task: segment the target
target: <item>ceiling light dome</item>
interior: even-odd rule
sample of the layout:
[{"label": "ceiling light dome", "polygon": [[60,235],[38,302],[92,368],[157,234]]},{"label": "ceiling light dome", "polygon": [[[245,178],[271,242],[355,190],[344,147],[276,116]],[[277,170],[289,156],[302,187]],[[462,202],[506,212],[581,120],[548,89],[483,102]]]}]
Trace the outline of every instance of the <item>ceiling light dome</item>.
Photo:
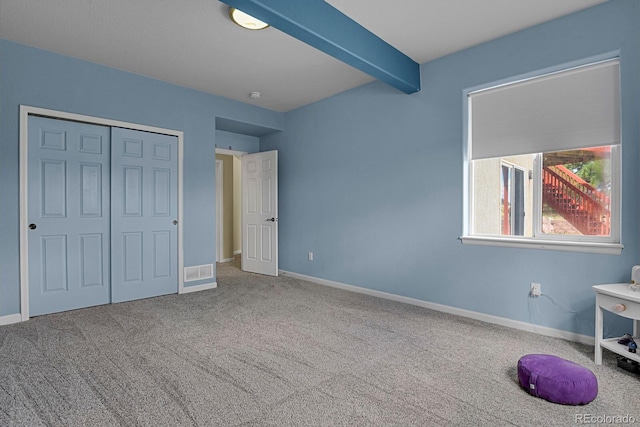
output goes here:
[{"label": "ceiling light dome", "polygon": [[259,20],[235,8],[231,7],[229,10],[229,15],[231,20],[238,25],[246,29],[255,30],[260,30],[269,27],[269,24]]}]

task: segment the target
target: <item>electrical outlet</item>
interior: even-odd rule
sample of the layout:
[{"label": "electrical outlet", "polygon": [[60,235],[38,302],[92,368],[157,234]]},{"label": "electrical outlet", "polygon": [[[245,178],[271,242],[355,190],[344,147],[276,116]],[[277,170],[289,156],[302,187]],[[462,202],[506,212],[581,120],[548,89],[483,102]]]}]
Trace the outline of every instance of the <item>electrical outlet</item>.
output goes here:
[{"label": "electrical outlet", "polygon": [[308,259],[309,261],[313,261],[314,254],[312,253],[314,252],[309,252],[308,255]]},{"label": "electrical outlet", "polygon": [[530,289],[530,296],[535,297],[541,296],[542,295],[541,288],[541,284],[539,283],[533,283],[532,281]]}]

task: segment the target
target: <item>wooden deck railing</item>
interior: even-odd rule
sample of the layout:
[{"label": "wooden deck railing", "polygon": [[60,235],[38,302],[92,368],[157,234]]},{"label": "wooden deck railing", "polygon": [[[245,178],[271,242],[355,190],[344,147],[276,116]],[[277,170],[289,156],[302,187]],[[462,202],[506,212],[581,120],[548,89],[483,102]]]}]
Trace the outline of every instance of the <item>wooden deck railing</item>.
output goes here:
[{"label": "wooden deck railing", "polygon": [[599,191],[567,168],[561,165],[543,167],[543,203],[547,203],[582,233],[586,235],[610,235],[610,200],[607,195]]}]

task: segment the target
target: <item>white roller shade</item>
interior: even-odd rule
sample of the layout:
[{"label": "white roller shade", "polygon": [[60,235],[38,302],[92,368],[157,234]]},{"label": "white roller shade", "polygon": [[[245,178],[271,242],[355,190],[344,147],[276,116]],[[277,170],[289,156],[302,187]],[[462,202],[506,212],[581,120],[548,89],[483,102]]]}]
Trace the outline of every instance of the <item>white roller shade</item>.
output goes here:
[{"label": "white roller shade", "polygon": [[471,158],[476,159],[565,150],[619,144],[620,138],[620,101],[619,60],[615,59],[551,74],[469,94],[469,110],[471,117]]}]

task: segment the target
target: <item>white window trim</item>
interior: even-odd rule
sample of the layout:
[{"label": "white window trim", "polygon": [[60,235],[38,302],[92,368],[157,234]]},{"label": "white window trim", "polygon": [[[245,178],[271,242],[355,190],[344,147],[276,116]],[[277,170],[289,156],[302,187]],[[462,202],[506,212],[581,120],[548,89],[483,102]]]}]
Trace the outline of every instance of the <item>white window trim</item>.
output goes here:
[{"label": "white window trim", "polygon": [[612,243],[581,242],[573,241],[560,241],[540,239],[507,237],[479,236],[462,236],[460,239],[463,244],[520,248],[548,250],[563,251],[617,255],[621,253],[624,246],[622,244]]}]

